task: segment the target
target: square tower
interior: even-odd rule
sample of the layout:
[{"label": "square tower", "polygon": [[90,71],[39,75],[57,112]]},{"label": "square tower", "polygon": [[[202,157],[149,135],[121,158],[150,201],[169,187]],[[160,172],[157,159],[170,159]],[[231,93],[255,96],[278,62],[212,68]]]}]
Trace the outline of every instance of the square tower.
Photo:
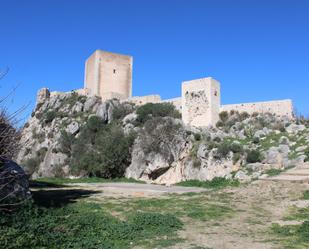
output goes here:
[{"label": "square tower", "polygon": [[85,61],[85,73],[84,88],[88,90],[90,95],[96,95],[102,97],[102,100],[113,99],[111,98],[126,99],[132,97],[132,74],[133,58],[130,56],[107,52],[101,50],[97,50]]},{"label": "square tower", "polygon": [[182,119],[185,124],[198,127],[211,125],[215,126],[219,119],[219,114],[221,102],[220,95],[220,83],[214,79],[210,77],[204,78],[188,81],[182,82]]}]

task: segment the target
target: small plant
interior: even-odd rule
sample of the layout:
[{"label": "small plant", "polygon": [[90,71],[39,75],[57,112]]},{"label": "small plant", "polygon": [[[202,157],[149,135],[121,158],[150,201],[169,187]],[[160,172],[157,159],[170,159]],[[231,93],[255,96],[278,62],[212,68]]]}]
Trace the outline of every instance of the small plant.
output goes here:
[{"label": "small plant", "polygon": [[249,163],[252,163],[261,162],[262,158],[262,156],[260,152],[261,151],[255,150],[249,150],[247,153],[246,161]]},{"label": "small plant", "polygon": [[223,111],[219,113],[219,117],[222,122],[224,123],[228,120],[229,116],[228,112],[227,111]]},{"label": "small plant", "polygon": [[57,115],[55,111],[49,111],[47,112],[46,112],[44,116],[44,120],[46,124],[50,123],[55,119]]}]

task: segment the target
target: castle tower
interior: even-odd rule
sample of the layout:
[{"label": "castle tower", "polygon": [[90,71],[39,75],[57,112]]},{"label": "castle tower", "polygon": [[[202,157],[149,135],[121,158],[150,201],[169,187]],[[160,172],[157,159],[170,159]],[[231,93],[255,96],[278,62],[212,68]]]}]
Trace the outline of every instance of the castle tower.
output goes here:
[{"label": "castle tower", "polygon": [[84,88],[92,95],[96,95],[102,97],[102,100],[112,99],[113,98],[124,99],[128,98],[132,96],[132,74],[133,58],[129,56],[107,52],[99,50],[97,50],[86,60],[85,67],[85,73]]},{"label": "castle tower", "polygon": [[219,114],[221,102],[220,97],[220,83],[214,79],[210,77],[206,78],[198,79],[196,80],[186,81],[182,83],[182,119],[185,124],[199,127],[202,126],[207,126],[211,125],[215,126],[219,119]]}]

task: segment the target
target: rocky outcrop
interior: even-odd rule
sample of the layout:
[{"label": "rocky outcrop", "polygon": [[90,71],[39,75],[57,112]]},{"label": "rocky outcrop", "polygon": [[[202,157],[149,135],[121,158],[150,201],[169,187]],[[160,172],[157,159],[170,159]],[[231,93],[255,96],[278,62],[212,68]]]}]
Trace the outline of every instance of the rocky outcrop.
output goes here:
[{"label": "rocky outcrop", "polygon": [[80,130],[85,124],[89,117],[96,115],[100,117],[107,123],[111,121],[112,117],[112,111],[115,105],[119,105],[119,101],[113,100],[106,102],[102,102],[100,98],[94,96],[90,97],[79,95],[75,92],[61,93],[54,92],[50,93],[48,89],[44,88],[37,93],[37,104],[30,118],[23,128],[21,142],[21,149],[17,157],[17,160],[33,178],[40,177],[69,176],[69,166],[67,161],[68,155],[62,151],[61,144],[62,133],[64,132],[74,137],[78,136]]},{"label": "rocky outcrop", "polygon": [[[208,127],[200,128],[185,126],[181,120],[157,110],[149,114],[146,118],[140,119],[134,105],[116,100],[102,102],[100,98],[93,96],[83,96],[74,92],[64,93],[52,93],[45,89],[41,89],[38,94],[36,107],[22,132],[21,146],[22,148],[18,156],[18,160],[32,177],[60,176],[67,177],[71,175],[69,159],[71,151],[70,144],[70,139],[79,138],[85,126],[92,117],[97,117],[107,125],[116,122],[125,135],[134,134],[135,140],[132,149],[130,146],[131,162],[127,166],[125,176],[131,178],[162,184],[171,184],[182,181],[194,179],[203,181],[212,179],[216,177],[235,178],[245,181],[259,177],[271,169],[284,169],[309,160],[309,128],[285,117],[277,117],[271,114],[252,114],[233,112],[221,114],[217,127]],[[91,143],[88,143],[84,151],[91,151]],[[66,137],[67,142],[63,144],[63,137]]]}]

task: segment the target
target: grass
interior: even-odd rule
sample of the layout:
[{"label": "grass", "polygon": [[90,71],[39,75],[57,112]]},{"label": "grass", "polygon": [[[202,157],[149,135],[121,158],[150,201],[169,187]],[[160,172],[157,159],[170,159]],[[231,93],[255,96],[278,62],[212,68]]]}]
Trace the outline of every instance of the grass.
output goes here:
[{"label": "grass", "polygon": [[80,202],[61,208],[52,208],[48,209],[29,206],[25,207],[21,210],[13,215],[1,215],[0,223],[1,227],[0,239],[1,241],[1,248],[11,249],[28,248],[49,248],[53,249],[76,248],[93,248],[114,249],[131,248],[139,245],[143,245],[150,248],[154,245],[160,244],[171,245],[179,242],[176,235],[176,231],[182,229],[183,223],[173,215],[169,214],[163,214],[152,212],[135,212],[127,216],[125,220],[121,220],[108,214],[102,209],[102,205],[92,203]]},{"label": "grass", "polygon": [[210,193],[203,193],[191,196],[186,194],[182,195],[171,195],[159,198],[145,198],[122,200],[117,199],[113,200],[111,199],[105,200],[103,209],[107,212],[115,214],[122,218],[131,213],[136,211],[145,212],[158,212],[165,214],[173,213],[177,217],[181,219],[200,220],[204,221],[217,220],[221,220],[234,214],[234,209],[230,203],[232,195],[221,194],[217,193],[212,194]]},{"label": "grass", "polygon": [[[290,211],[288,215],[284,218],[285,220],[298,221],[301,223],[297,225],[285,225],[281,226],[278,224],[273,224],[271,228],[273,234],[277,235],[280,239],[280,243],[286,248],[305,249],[309,248],[309,207],[301,208],[293,207]],[[303,193],[302,199],[309,200],[309,192],[308,190]]]},{"label": "grass", "polygon": [[121,178],[107,179],[95,177],[86,177],[84,178],[77,178],[73,179],[67,178],[40,178],[33,180],[33,182],[38,183],[47,183],[56,184],[63,185],[61,184],[80,183],[107,183],[116,182],[135,183],[145,183],[145,182],[137,180],[130,178]]},{"label": "grass", "polygon": [[187,180],[189,181],[187,181],[181,182],[175,185],[189,187],[197,187],[213,189],[218,189],[228,187],[237,187],[241,184],[240,183],[238,180],[222,178],[223,177],[215,177],[213,180],[209,181]]},{"label": "grass", "polygon": [[306,190],[303,194],[303,199],[305,200],[309,200],[309,190]]},{"label": "grass", "polygon": [[266,170],[265,173],[269,176],[276,176],[282,173],[284,170],[280,169],[268,169],[270,170]]}]

